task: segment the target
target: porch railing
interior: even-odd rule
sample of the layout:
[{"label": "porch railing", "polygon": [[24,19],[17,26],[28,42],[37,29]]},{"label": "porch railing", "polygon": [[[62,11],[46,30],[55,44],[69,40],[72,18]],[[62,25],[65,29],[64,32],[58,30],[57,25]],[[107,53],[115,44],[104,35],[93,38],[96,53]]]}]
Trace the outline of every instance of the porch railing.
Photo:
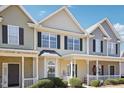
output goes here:
[{"label": "porch railing", "polygon": [[32,84],[36,83],[37,79],[35,78],[24,78],[24,87],[30,87]]}]

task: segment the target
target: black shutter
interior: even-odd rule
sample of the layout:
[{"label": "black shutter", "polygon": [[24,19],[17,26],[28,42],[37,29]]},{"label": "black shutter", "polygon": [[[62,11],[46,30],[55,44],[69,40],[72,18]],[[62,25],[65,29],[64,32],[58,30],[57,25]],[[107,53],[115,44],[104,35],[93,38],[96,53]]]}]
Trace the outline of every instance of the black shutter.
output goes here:
[{"label": "black shutter", "polygon": [[94,38],[93,40],[93,52],[97,51],[96,50],[96,42]]},{"label": "black shutter", "polygon": [[82,39],[80,37],[80,51],[82,51],[82,45],[83,47],[82,43]]},{"label": "black shutter", "polygon": [[116,44],[116,54],[118,54],[118,44]]},{"label": "black shutter", "polygon": [[24,28],[21,28],[20,26],[19,31],[19,45],[24,45]]},{"label": "black shutter", "polygon": [[75,75],[77,78],[77,64],[75,64]]},{"label": "black shutter", "polygon": [[71,65],[73,66],[72,69],[73,67],[72,74],[73,78],[75,74],[74,69],[75,64]]},{"label": "black shutter", "polygon": [[2,43],[7,44],[8,42],[8,36],[7,25],[2,25]]},{"label": "black shutter", "polygon": [[37,43],[38,47],[41,47],[41,32],[37,32],[37,38],[38,36],[37,41],[38,39]]},{"label": "black shutter", "polygon": [[102,70],[102,75],[104,75],[104,68],[103,64],[101,68]]},{"label": "black shutter", "polygon": [[65,36],[64,39],[64,47],[66,51],[67,49],[67,36]]},{"label": "black shutter", "polygon": [[60,40],[60,35],[57,35],[57,48],[60,49],[60,43],[61,45]]},{"label": "black shutter", "polygon": [[103,53],[103,41],[101,41],[101,53]]}]

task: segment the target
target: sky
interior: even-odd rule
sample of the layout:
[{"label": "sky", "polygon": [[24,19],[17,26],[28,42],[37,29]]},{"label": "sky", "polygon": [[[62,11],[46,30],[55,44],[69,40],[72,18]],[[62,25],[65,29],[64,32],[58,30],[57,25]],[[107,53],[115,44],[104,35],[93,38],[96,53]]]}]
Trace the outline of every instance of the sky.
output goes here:
[{"label": "sky", "polygon": [[[112,5],[111,6],[103,5],[88,5],[90,6],[86,5],[69,5],[67,6],[70,11],[81,25],[82,27],[82,28],[86,29],[97,22],[107,17],[111,22],[114,26],[121,36],[123,39],[124,35],[124,11],[123,13],[124,9],[124,4],[123,6],[119,5],[114,5],[116,6]],[[41,20],[58,9],[63,6],[57,5],[24,5],[25,9],[29,12],[34,19],[39,22]],[[121,48],[124,52],[124,43],[122,43]]]}]

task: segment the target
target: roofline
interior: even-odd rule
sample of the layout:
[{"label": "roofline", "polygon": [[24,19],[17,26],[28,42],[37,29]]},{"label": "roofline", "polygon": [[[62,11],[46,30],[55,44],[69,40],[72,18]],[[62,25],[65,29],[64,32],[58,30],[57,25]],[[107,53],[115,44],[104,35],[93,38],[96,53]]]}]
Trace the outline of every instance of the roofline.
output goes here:
[{"label": "roofline", "polygon": [[87,34],[90,34],[95,31],[95,29],[99,28],[102,32],[102,33],[108,37],[109,39],[110,37],[106,32],[103,27],[99,24],[93,29],[92,30],[92,31]]},{"label": "roofline", "polygon": [[103,19],[99,22],[98,23],[100,24],[106,21],[116,36],[117,38],[121,40],[121,38],[116,30],[113,26],[109,19],[107,17]]},{"label": "roofline", "polygon": [[60,8],[46,17],[37,23],[41,23],[47,20],[51,17],[55,15],[57,13],[64,9],[67,13],[72,19],[75,24],[77,25],[80,30],[86,34],[88,33],[81,27],[81,26],[77,20],[72,14],[66,6],[64,6]]},{"label": "roofline", "polygon": [[[32,20],[35,24],[37,24],[36,20],[32,17],[22,5],[15,5],[17,6],[25,13],[28,18]],[[5,5],[0,7],[0,12],[4,11],[4,10],[10,6],[12,5]]]}]

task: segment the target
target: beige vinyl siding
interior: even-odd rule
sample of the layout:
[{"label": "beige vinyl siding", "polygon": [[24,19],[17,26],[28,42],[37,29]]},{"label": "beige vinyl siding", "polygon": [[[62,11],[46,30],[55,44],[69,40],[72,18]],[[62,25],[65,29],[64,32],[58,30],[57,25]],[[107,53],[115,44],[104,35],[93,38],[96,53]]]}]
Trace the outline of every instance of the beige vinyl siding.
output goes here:
[{"label": "beige vinyl siding", "polygon": [[[25,49],[33,49],[33,42],[34,44],[33,40],[34,36],[33,33],[34,33],[32,28],[29,28],[27,24],[27,22],[31,22],[31,21],[24,13],[18,6],[9,6],[9,7],[0,13],[0,16],[3,17],[3,20],[0,24],[0,47],[10,48]],[[2,25],[12,25],[19,26],[24,28],[24,47],[23,45],[19,46],[21,45],[16,45],[2,44]]]}]

